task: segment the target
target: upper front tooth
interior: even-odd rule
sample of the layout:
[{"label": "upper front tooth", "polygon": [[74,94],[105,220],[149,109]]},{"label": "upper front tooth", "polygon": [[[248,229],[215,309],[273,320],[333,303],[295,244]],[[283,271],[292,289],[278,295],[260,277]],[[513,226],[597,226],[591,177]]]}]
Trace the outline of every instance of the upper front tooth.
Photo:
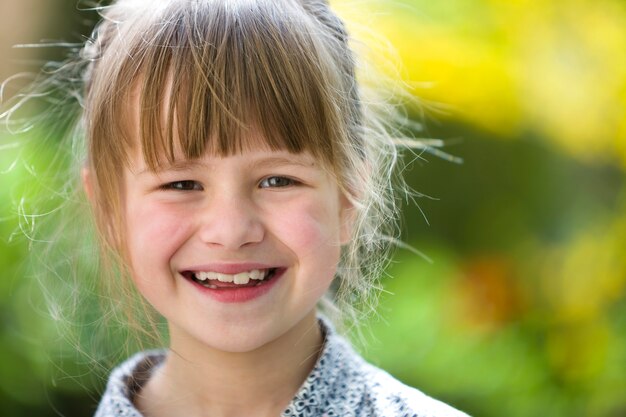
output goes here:
[{"label": "upper front tooth", "polygon": [[236,274],[225,274],[212,271],[207,271],[195,272],[195,278],[201,281],[210,280],[217,280],[221,282],[233,282],[237,284],[247,284],[250,279],[255,280],[262,280],[265,276],[267,274],[267,270],[254,269],[249,271]]},{"label": "upper front tooth", "polygon": [[234,283],[237,284],[246,284],[249,282],[250,278],[249,273],[247,272],[242,272],[244,273],[239,273],[235,275],[234,276]]},{"label": "upper front tooth", "polygon": [[233,282],[234,276],[229,274],[215,273],[217,279],[221,282]]},{"label": "upper front tooth", "polygon": [[257,269],[256,269],[249,271],[249,278],[255,280],[259,280],[263,278],[264,277],[264,273],[261,271]]}]

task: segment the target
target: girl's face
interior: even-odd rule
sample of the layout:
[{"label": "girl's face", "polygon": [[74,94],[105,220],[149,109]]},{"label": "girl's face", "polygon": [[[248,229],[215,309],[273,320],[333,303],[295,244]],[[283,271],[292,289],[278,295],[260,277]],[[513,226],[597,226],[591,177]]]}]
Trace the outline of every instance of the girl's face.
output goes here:
[{"label": "girl's face", "polygon": [[[341,194],[335,181],[308,153],[298,154],[269,150],[264,146],[260,146],[237,155],[225,157],[206,155],[196,160],[182,160],[155,173],[148,170],[139,151],[134,157],[132,166],[124,172],[124,203],[126,243],[134,280],[140,292],[169,321],[172,349],[183,343],[198,342],[215,349],[233,352],[251,351],[279,337],[314,313],[315,306],[333,280],[340,254],[340,247],[349,237],[348,203]],[[263,144],[263,139],[256,133],[251,133],[251,142]]]}]

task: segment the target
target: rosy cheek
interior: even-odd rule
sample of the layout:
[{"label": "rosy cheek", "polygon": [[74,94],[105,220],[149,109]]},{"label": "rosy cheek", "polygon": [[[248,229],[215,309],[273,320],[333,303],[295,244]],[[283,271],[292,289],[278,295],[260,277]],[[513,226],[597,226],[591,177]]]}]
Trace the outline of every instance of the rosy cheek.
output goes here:
[{"label": "rosy cheek", "polygon": [[182,242],[189,225],[189,214],[185,210],[157,202],[152,202],[134,206],[130,204],[127,208],[127,218],[129,237],[129,248],[134,269],[139,272],[149,265],[162,264],[168,261]]},{"label": "rosy cheek", "polygon": [[286,240],[287,246],[298,250],[302,253],[313,256],[319,255],[318,250],[325,250],[337,246],[337,236],[338,229],[336,220],[330,214],[330,210],[315,202],[306,201],[298,204],[289,206],[289,210],[281,210],[279,214],[274,213],[273,218],[273,223],[282,240]]}]

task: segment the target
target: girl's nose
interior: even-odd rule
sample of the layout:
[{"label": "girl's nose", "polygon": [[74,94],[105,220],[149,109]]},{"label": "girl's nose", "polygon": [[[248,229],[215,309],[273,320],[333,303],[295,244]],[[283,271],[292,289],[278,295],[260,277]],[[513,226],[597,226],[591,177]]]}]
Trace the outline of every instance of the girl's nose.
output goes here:
[{"label": "girl's nose", "polygon": [[228,196],[214,196],[203,210],[199,232],[200,239],[207,244],[220,246],[225,249],[234,250],[241,248],[241,246],[262,242],[265,231],[252,202],[248,199],[232,195]]}]

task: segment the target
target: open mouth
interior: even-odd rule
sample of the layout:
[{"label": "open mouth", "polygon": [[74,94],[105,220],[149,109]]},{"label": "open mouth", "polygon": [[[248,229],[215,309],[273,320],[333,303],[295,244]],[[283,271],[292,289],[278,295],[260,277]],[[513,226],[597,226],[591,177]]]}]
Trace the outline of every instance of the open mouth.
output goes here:
[{"label": "open mouth", "polygon": [[255,269],[235,274],[226,274],[210,271],[186,271],[182,273],[184,277],[206,288],[213,289],[232,289],[248,287],[254,287],[266,284],[269,281],[276,275],[278,268],[268,268],[266,269]]}]

